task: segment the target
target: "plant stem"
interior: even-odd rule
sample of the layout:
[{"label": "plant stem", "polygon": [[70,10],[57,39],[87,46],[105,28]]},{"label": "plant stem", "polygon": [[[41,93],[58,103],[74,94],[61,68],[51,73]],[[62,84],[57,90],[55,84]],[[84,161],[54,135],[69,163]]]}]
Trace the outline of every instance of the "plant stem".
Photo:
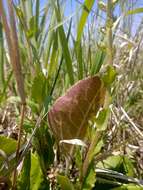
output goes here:
[{"label": "plant stem", "polygon": [[[113,65],[113,43],[112,26],[113,22],[112,15],[112,8],[113,10],[112,0],[108,0],[107,5],[107,19],[106,23],[107,37],[107,61],[108,65]],[[84,161],[82,169],[82,174],[80,179],[82,183],[83,181],[83,177],[87,175],[87,172],[90,164],[93,158],[93,152],[94,148],[97,144],[102,136],[103,132],[101,131],[97,131],[94,136],[92,140],[91,141],[89,148]],[[109,107],[110,103],[110,96],[108,92],[106,92],[104,106],[105,109]]]},{"label": "plant stem", "polygon": [[112,14],[113,10],[112,5],[113,7],[112,2],[112,0],[108,0],[107,5],[107,19],[106,23],[107,35],[107,58],[109,65],[113,65],[113,37],[112,32],[113,18],[112,19],[113,15]]},{"label": "plant stem", "polygon": [[99,141],[102,135],[102,131],[99,131],[95,133],[91,142],[87,153],[83,164],[81,178],[80,180],[83,181],[83,177],[86,176],[88,169],[89,166],[93,158],[93,151],[95,147]]}]

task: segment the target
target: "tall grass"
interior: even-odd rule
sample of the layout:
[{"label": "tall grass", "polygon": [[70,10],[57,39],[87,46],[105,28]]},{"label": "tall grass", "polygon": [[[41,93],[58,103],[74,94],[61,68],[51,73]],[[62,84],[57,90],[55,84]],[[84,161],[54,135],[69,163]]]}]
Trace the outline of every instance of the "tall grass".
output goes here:
[{"label": "tall grass", "polygon": [[[39,189],[42,187],[45,189],[59,189],[59,184],[62,189],[93,189],[94,187],[98,189],[104,188],[104,183],[108,183],[112,186],[117,186],[129,182],[141,184],[139,180],[134,181],[134,177],[142,178],[142,164],[139,159],[141,158],[142,128],[142,93],[143,89],[142,82],[143,73],[141,69],[142,63],[142,20],[135,34],[130,33],[133,22],[134,13],[139,14],[142,9],[137,9],[132,12],[134,8],[133,1],[130,0],[125,3],[118,1],[97,2],[93,0],[85,0],[83,3],[79,1],[72,1],[77,7],[72,14],[67,15],[66,8],[68,3],[64,1],[55,1],[49,0],[43,5],[40,0],[28,0],[22,1],[0,1],[0,106],[1,104],[0,122],[2,126],[2,135],[0,138],[2,143],[2,151],[0,151],[0,182],[10,187],[13,182],[13,189],[24,189],[27,183],[27,189]],[[55,152],[59,150],[56,143],[56,139],[51,130],[47,120],[47,114],[57,98],[65,93],[67,89],[78,81],[96,75],[104,82],[106,90],[105,102],[102,111],[97,114],[89,123],[88,139],[87,148],[83,146],[84,142],[78,142],[82,147],[77,146],[72,159],[69,155]],[[122,181],[120,173],[115,173],[112,171],[103,169],[112,169],[118,172],[123,172],[126,176],[122,175]],[[116,10],[120,10],[120,18],[115,18]],[[15,135],[18,142],[9,138]],[[11,153],[11,141],[15,150]],[[21,163],[23,164],[21,171],[17,166]],[[14,179],[12,182],[12,174],[15,169]],[[5,126],[6,121],[12,121]],[[101,170],[96,170],[98,166]],[[117,180],[113,184],[113,179]],[[3,136],[9,136],[5,139]],[[4,110],[7,114],[3,114]],[[92,127],[96,124],[96,128]],[[3,146],[4,142],[7,146]]]}]

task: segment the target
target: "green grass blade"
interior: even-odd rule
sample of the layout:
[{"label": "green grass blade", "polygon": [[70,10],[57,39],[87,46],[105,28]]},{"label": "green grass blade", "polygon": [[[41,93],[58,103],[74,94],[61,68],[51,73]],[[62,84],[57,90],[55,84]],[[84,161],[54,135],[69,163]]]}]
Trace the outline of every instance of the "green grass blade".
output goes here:
[{"label": "green grass blade", "polygon": [[[71,86],[74,82],[74,75],[72,63],[72,59],[70,53],[69,47],[68,46],[68,42],[66,38],[66,36],[63,25],[60,25],[58,29],[57,28],[59,35],[60,41],[62,48],[63,56],[65,60],[66,66],[66,67],[68,74]],[[56,15],[57,21],[58,23],[61,22],[61,17],[60,8],[56,8],[58,7],[53,3],[52,3],[54,7]]]},{"label": "green grass blade", "polygon": [[57,32],[55,32],[53,38],[54,38],[52,51],[49,65],[48,66],[48,78],[51,78],[54,73],[55,73],[58,61],[57,57],[58,58],[59,51],[58,50],[58,36]]},{"label": "green grass blade", "polygon": [[4,48],[3,39],[3,35],[2,24],[0,20],[0,87],[3,88],[5,80],[4,82]]},{"label": "green grass blade", "polygon": [[46,28],[47,24],[46,23],[46,19],[48,15],[49,6],[46,6],[44,9],[44,15],[43,13],[42,17],[40,21],[39,32],[38,42],[39,52],[39,56],[41,59],[41,56],[45,47],[45,40],[47,40],[48,32],[47,34]]},{"label": "green grass blade", "polygon": [[83,78],[83,64],[82,51],[82,47],[81,43],[77,43],[79,44],[76,44],[76,52],[77,62],[77,66],[78,70],[77,68],[78,72],[78,78],[79,80]]},{"label": "green grass blade", "polygon": [[105,52],[99,49],[98,48],[95,55],[95,59],[93,60],[95,60],[93,65],[92,66],[91,71],[91,75],[94,75],[99,72],[102,65],[104,61],[105,56]]},{"label": "green grass blade", "polygon": [[[53,92],[55,88],[57,81],[57,80],[59,76],[60,71],[63,63],[63,55],[62,55],[58,69],[53,83],[50,93],[50,96],[54,95],[53,94]],[[67,41],[69,41],[69,37],[71,32],[72,21],[71,19],[70,24],[68,31],[67,37]]]},{"label": "green grass blade", "polygon": [[[47,33],[47,39],[46,50],[47,48],[44,60],[45,64],[46,65],[44,65],[46,69],[48,66],[48,62],[50,55],[50,53],[52,45],[54,39],[53,35],[54,37],[54,31],[49,31],[45,32]],[[51,14],[51,18],[50,22],[49,27],[54,25],[56,18],[54,10],[52,16]],[[45,37],[46,39],[46,36]]]},{"label": "green grass blade", "polygon": [[63,50],[63,55],[65,59],[67,70],[69,76],[70,82],[72,85],[74,82],[74,76],[72,64],[72,61],[70,53],[67,42],[64,30],[62,26],[58,29],[59,32],[61,45]]},{"label": "green grass blade", "polygon": [[[18,178],[18,183],[17,185],[19,190],[29,190],[30,188],[30,178],[31,162],[31,152],[29,151],[26,155],[24,159],[22,169],[20,173],[19,180]],[[26,183],[26,188],[25,186]]]},{"label": "green grass blade", "polygon": [[94,0],[85,0],[83,7],[83,9],[80,19],[77,30],[77,41],[80,41],[83,31],[85,25],[89,14],[91,10],[94,3]]},{"label": "green grass blade", "polygon": [[94,3],[94,0],[85,0],[83,7],[82,13],[77,27],[77,36],[75,46],[76,56],[77,60],[78,74],[78,78],[79,80],[83,78],[83,64],[82,57],[81,42],[80,43],[81,39],[83,33],[84,27],[86,23],[88,17],[90,13],[92,7]]},{"label": "green grass blade", "polygon": [[136,14],[143,13],[143,7],[139,7],[141,8],[137,8],[132,10],[126,11],[128,12],[124,15],[128,16],[126,15]]},{"label": "green grass blade", "polygon": [[35,37],[37,42],[39,30],[39,15],[40,17],[39,13],[40,5],[40,1],[38,0],[36,0],[36,9],[35,22]]}]

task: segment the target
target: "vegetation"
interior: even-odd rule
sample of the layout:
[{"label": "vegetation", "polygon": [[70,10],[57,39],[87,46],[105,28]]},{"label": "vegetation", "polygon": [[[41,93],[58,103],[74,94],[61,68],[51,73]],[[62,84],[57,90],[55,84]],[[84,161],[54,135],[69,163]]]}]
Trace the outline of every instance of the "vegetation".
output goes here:
[{"label": "vegetation", "polygon": [[[109,190],[136,189],[143,189],[142,155],[143,134],[142,130],[143,114],[143,72],[141,68],[142,64],[143,20],[142,16],[143,8],[139,6],[139,1],[127,0],[123,1],[117,0],[98,1],[92,0],[81,1],[77,0],[65,1],[60,0],[54,1],[26,0],[4,1],[0,0],[0,135],[0,189],[37,190],[46,189],[79,190],[102,189]],[[138,19],[139,25],[134,27]]]}]

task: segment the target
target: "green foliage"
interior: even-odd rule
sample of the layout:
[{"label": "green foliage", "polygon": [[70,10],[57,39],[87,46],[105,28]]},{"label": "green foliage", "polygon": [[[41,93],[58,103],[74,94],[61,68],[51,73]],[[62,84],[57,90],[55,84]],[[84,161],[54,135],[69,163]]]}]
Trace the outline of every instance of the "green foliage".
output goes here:
[{"label": "green foliage", "polygon": [[37,74],[33,80],[33,82],[31,90],[31,97],[36,103],[43,104],[48,92],[48,82],[46,78],[42,72],[41,72]]},{"label": "green foliage", "polygon": [[[72,59],[70,53],[70,52],[67,41],[66,36],[63,25],[61,25],[60,27],[59,25],[58,31],[60,40],[61,46],[63,50],[62,52],[65,60],[67,70],[71,85],[72,84],[74,83],[74,76],[72,64]],[[54,7],[56,16],[58,23],[61,22],[61,15],[59,7],[56,7],[55,3],[54,5],[53,3]]]},{"label": "green foliage", "polygon": [[3,35],[3,30],[1,20],[0,23],[0,58],[1,56],[0,61],[0,85],[2,90],[3,87],[5,82],[4,71],[4,46],[3,42],[4,44]]},{"label": "green foliage", "polygon": [[81,39],[84,29],[86,22],[92,8],[95,1],[93,0],[85,0],[82,9],[83,7],[79,22],[77,26],[77,35],[75,44],[75,48],[77,60],[78,74],[78,78],[79,80],[83,78],[83,53],[81,47]]},{"label": "green foliage", "polygon": [[98,48],[100,49],[97,49],[95,56],[95,60],[93,65],[92,66],[91,70],[91,74],[94,75],[99,72],[102,65],[104,63],[105,53],[102,49]]},{"label": "green foliage", "polygon": [[113,83],[117,74],[114,68],[114,67],[109,65],[107,68],[107,70],[104,76],[103,77],[104,84],[108,87]]},{"label": "green foliage", "polygon": [[85,176],[82,189],[85,190],[90,190],[95,186],[96,178],[96,174],[94,170],[93,163],[91,163],[91,165],[88,170],[87,175]]},{"label": "green foliage", "polygon": [[37,155],[35,154],[31,154],[31,152],[27,152],[29,153],[25,156],[21,173],[20,174],[18,181],[18,185],[17,186],[18,190],[44,190],[49,189],[49,183],[45,176],[42,172]]},{"label": "green foliage", "polygon": [[67,176],[58,175],[57,178],[57,180],[60,185],[62,190],[68,190],[66,189],[70,190],[74,190],[74,186],[73,185],[70,181]]},{"label": "green foliage", "polygon": [[95,117],[95,120],[96,126],[98,130],[106,130],[108,122],[108,119],[110,111],[108,107],[108,109],[102,109],[101,112],[100,110],[98,115],[96,119]]},{"label": "green foliage", "polygon": [[25,119],[23,126],[24,131],[28,134],[28,133],[31,134],[34,127],[34,124],[30,121]]},{"label": "green foliage", "polygon": [[17,186],[19,190],[29,190],[30,188],[30,178],[31,162],[31,152],[29,151],[25,157],[24,160],[21,173],[20,174],[18,181],[18,185]]},{"label": "green foliage", "polygon": [[33,145],[37,152],[37,153],[39,160],[39,161],[43,174],[46,175],[47,170],[53,162],[54,160],[53,144],[53,140],[52,140],[47,128],[47,126],[43,126],[45,125],[41,126],[42,127],[38,129],[36,133],[33,141]]},{"label": "green foliage", "polygon": [[124,185],[123,185],[120,187],[113,188],[112,190],[143,190],[143,187],[137,185],[131,184],[126,184]]},{"label": "green foliage", "polygon": [[34,154],[32,154],[31,160],[31,164],[30,179],[30,190],[44,190],[49,189],[49,183],[47,179],[46,180],[46,176],[44,176],[41,170],[40,165],[38,159],[38,157]]},{"label": "green foliage", "polygon": [[87,19],[88,16],[90,12],[95,1],[93,0],[85,0],[84,3],[82,12],[78,26],[77,33],[77,41],[80,41],[83,31],[83,29],[86,23]]},{"label": "green foliage", "polygon": [[[140,151],[140,139],[137,135],[134,139],[130,139],[132,132],[131,128],[134,121],[138,121],[138,117],[142,117],[142,76],[141,65],[142,61],[137,61],[142,53],[140,51],[142,42],[136,33],[132,39],[131,29],[129,32],[129,38],[124,35],[120,34],[119,27],[124,31],[123,25],[129,27],[132,23],[132,16],[143,12],[143,8],[134,8],[126,11],[129,1],[109,0],[104,4],[104,1],[86,0],[80,4],[80,1],[73,1],[78,7],[71,15],[67,15],[69,11],[66,10],[67,2],[69,10],[69,2],[65,1],[53,0],[45,1],[44,6],[41,0],[21,0],[13,1],[14,15],[9,9],[12,1],[8,1],[10,6],[8,6],[6,2],[2,8],[2,1],[0,1],[0,94],[0,132],[5,135],[17,134],[19,130],[20,118],[21,102],[18,92],[26,99],[26,110],[23,118],[23,127],[20,139],[25,141],[19,156],[19,160],[22,165],[22,170],[18,168],[19,174],[16,187],[20,190],[59,189],[67,190],[114,189],[143,189],[133,184],[123,184],[127,182],[117,178],[119,172],[125,175],[124,178],[130,176],[133,181],[134,177],[138,178],[142,178],[142,171],[138,168],[142,167],[135,151],[130,150],[131,154],[124,150],[125,155],[109,156],[112,152],[121,153],[119,141],[124,144],[132,146],[133,150],[137,147]],[[0,184],[6,175],[9,180],[16,164],[15,162],[17,141],[4,136],[0,136]],[[128,124],[120,113],[120,106],[125,107],[132,121],[127,128],[121,127]],[[111,170],[106,173],[96,173],[96,167]],[[118,18],[113,15],[117,4],[117,10],[122,10]],[[115,65],[119,74],[119,79],[115,81],[117,73],[113,65]],[[116,109],[110,109],[111,99],[115,101],[112,106]],[[137,123],[137,127],[142,124],[142,119]],[[49,127],[47,119],[47,112],[49,116]],[[24,81],[20,83],[23,75]],[[135,169],[134,161],[138,169]],[[139,82],[141,88],[139,91]],[[121,19],[123,14],[124,20]],[[129,85],[132,81],[133,85]],[[135,144],[135,148],[131,143]],[[65,94],[68,87],[69,89]]]},{"label": "green foliage", "polygon": [[17,142],[14,140],[10,138],[8,138],[4,136],[0,136],[0,183],[2,183],[4,178],[4,182],[6,179],[6,182],[9,188],[10,188],[12,183],[11,182],[11,171],[12,173],[14,166],[15,168],[16,160],[16,152]]},{"label": "green foliage", "polygon": [[29,24],[29,28],[27,32],[28,33],[26,33],[28,38],[33,38],[31,37],[35,36],[36,30],[34,23],[35,17],[34,16],[30,18]]},{"label": "green foliage", "polygon": [[9,156],[15,152],[16,150],[16,141],[10,138],[8,138],[4,136],[0,136],[0,150],[1,150],[3,151],[5,156],[1,156],[4,154],[1,154],[0,159],[0,166],[1,168],[4,163],[4,161],[8,161],[7,165],[8,163],[9,165],[9,161],[7,160]]},{"label": "green foliage", "polygon": [[102,162],[99,162],[97,165],[97,167],[101,168],[105,168],[114,170],[127,175],[133,177],[134,177],[135,173],[133,162],[133,161],[126,156],[121,156],[117,155],[119,156],[111,156],[107,158],[107,159]]},{"label": "green foliage", "polygon": [[141,6],[140,8],[132,9],[134,10],[129,10],[126,14],[126,15],[135,14],[143,13],[143,8]]},{"label": "green foliage", "polygon": [[109,169],[113,169],[116,168],[121,165],[122,161],[122,157],[120,156],[111,156],[109,157],[105,160],[103,162],[99,162],[97,165],[97,167],[101,168],[105,168],[104,167]]}]

